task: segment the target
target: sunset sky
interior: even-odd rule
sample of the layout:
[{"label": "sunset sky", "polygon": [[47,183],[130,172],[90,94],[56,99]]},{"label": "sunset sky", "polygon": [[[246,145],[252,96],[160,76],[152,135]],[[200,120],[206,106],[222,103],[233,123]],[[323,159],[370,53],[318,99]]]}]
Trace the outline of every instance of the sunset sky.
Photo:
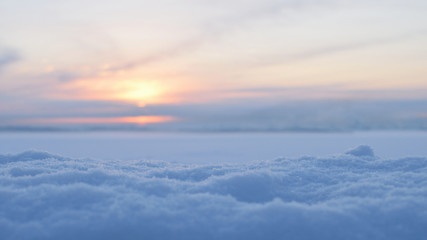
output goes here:
[{"label": "sunset sky", "polygon": [[135,0],[111,1],[78,0],[70,1],[36,0],[32,1],[4,0],[0,2],[0,117],[2,126],[47,123],[142,123],[173,121],[174,117],[165,110],[151,118],[146,106],[182,106],[192,104],[207,106],[232,102],[238,105],[320,99],[422,100],[427,98],[427,1],[423,0],[334,0],[260,0],[180,0],[139,1]]}]

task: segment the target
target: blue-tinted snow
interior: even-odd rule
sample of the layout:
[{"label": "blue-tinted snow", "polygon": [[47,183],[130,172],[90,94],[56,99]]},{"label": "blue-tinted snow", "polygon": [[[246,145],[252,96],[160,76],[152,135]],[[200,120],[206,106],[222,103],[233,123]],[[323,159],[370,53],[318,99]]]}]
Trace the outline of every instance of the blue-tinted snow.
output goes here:
[{"label": "blue-tinted snow", "polygon": [[234,164],[216,164],[196,165],[145,160],[125,161],[104,161],[89,159],[74,159],[42,152],[29,151],[14,155],[0,155],[0,239],[388,239],[427,239],[427,158],[417,157],[394,159],[381,159],[367,146],[359,146],[344,153],[325,157],[280,158],[276,160]]},{"label": "blue-tinted snow", "polygon": [[0,154],[21,152],[31,149],[51,152],[75,158],[82,158],[87,157],[108,160],[116,159],[123,160],[148,159],[186,163],[216,163],[245,162],[257,160],[271,160],[282,156],[299,157],[307,155],[322,156],[338,152],[362,144],[368,145],[374,148],[377,155],[386,158],[396,158],[410,156],[427,156],[427,131],[396,131],[386,132],[368,131],[366,132],[317,133],[198,133],[154,132],[37,132],[33,133],[23,132],[9,132],[0,133]]},{"label": "blue-tinted snow", "polygon": [[356,148],[352,149],[351,149],[344,153],[360,157],[366,156],[373,157],[374,155],[374,153],[371,147],[366,145],[361,145]]}]

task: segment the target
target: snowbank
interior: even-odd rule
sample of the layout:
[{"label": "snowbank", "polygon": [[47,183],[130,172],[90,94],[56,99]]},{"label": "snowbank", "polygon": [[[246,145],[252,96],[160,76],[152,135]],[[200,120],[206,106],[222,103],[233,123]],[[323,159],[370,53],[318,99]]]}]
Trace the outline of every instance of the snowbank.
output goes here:
[{"label": "snowbank", "polygon": [[0,155],[0,239],[426,239],[427,233],[427,158],[410,158],[387,160],[376,157],[368,146],[361,146],[344,154],[327,157],[306,157],[295,159],[283,159],[234,165],[188,165],[154,161],[102,161],[90,159],[72,159],[41,152],[26,152],[15,155]]}]

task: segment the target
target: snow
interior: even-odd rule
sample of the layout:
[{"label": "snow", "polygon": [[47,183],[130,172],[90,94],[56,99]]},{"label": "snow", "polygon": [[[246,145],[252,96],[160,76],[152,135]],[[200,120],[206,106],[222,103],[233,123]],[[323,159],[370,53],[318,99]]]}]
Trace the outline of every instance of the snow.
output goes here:
[{"label": "snow", "polygon": [[368,131],[369,132],[315,133],[180,133],[134,132],[78,132],[28,133],[6,132],[0,133],[0,154],[10,154],[23,152],[30,149],[55,153],[76,158],[90,157],[106,160],[123,160],[148,159],[187,163],[232,163],[274,159],[282,156],[293,157],[326,155],[342,151],[361,144],[368,145],[375,149],[377,155],[386,158],[395,158],[411,156],[427,156],[427,131],[405,131],[383,132]]},{"label": "snow", "polygon": [[372,148],[369,146],[365,145],[361,145],[353,149],[348,150],[346,153],[354,156],[362,157],[366,156],[368,157],[372,157],[374,156],[374,152]]},{"label": "snow", "polygon": [[374,147],[363,145],[334,155],[311,157],[287,157],[262,161],[231,163],[192,164],[150,160],[100,160],[88,158],[71,158],[39,151],[28,151],[17,154],[0,154],[0,239],[425,239],[427,235],[427,157],[381,158]]}]

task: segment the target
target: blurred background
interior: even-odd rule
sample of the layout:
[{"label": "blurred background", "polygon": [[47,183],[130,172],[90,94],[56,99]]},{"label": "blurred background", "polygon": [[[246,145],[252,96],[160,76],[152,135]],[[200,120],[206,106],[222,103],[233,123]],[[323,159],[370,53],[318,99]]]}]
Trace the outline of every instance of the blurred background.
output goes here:
[{"label": "blurred background", "polygon": [[[11,142],[13,133],[59,133],[66,137],[65,132],[118,132],[114,136],[136,132],[145,135],[152,132],[195,133],[344,133],[374,131],[420,132],[424,137],[427,123],[427,2],[420,0],[357,0],[267,0],[263,1],[247,0],[208,1],[182,0],[138,1],[134,0],[114,1],[79,0],[66,2],[49,0],[20,1],[2,0],[0,6],[0,133],[4,142],[2,151],[9,152],[23,148],[29,135],[19,135],[21,144]],[[26,146],[50,150],[49,146],[39,146],[37,139]],[[406,139],[405,143],[413,145],[417,142]],[[369,141],[359,141],[350,135],[354,143]]]},{"label": "blurred background", "polygon": [[39,0],[28,2],[4,0],[0,4],[0,26],[2,30],[0,41],[0,126],[2,131],[33,130],[115,130],[256,131],[336,131],[400,129],[423,130],[427,129],[427,15],[427,3],[421,0],[337,1],[332,0],[202,1],[186,0],[178,2],[170,0],[152,1],[125,0],[119,4],[115,1],[83,1],[61,2],[50,0]]}]

